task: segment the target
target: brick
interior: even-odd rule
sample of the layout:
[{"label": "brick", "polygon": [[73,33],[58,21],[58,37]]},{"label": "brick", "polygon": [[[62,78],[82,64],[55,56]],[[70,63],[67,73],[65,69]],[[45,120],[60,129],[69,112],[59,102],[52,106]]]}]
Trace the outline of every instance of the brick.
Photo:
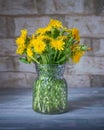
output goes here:
[{"label": "brick", "polygon": [[68,87],[90,87],[90,79],[88,75],[76,75],[74,74],[70,75],[72,74],[69,74],[65,75],[65,78],[68,85]]},{"label": "brick", "polygon": [[87,56],[104,56],[104,50],[103,52],[104,48],[104,39],[100,39],[99,37],[99,39],[95,38],[81,38],[81,43],[83,43],[88,46],[92,48],[92,50],[87,52],[86,53]]},{"label": "brick", "polygon": [[56,12],[56,13],[63,14],[68,14],[81,13],[83,12],[83,0],[76,0],[78,1],[69,0],[71,1],[67,0],[62,1],[64,0],[56,0],[54,1]]},{"label": "brick", "polygon": [[104,17],[98,16],[66,16],[65,18],[68,26],[69,28],[73,27],[77,27],[80,31],[80,35],[83,37],[97,37],[95,38],[99,37],[97,38],[102,37],[104,37]]},{"label": "brick", "polygon": [[7,31],[6,18],[4,17],[0,17],[0,37],[6,37],[7,35]]},{"label": "brick", "polygon": [[36,75],[32,73],[22,73],[18,72],[20,73],[11,72],[7,72],[3,73],[1,71],[0,76],[0,80],[1,78],[0,83],[0,88],[11,88],[9,87],[14,88],[32,88],[33,86],[34,80],[36,79]]},{"label": "brick", "polygon": [[69,0],[71,1],[67,0],[62,1],[64,0],[37,0],[37,4],[39,13],[44,14],[72,14],[70,15],[75,14],[76,14],[80,13],[78,14],[82,13],[80,14],[85,13],[92,13],[93,11],[93,2],[92,0],[89,2],[90,1],[86,2],[85,0],[76,0],[78,1]]},{"label": "brick", "polygon": [[88,46],[92,48],[92,50],[87,52],[86,53],[87,56],[104,56],[104,50],[103,52],[104,48],[104,39],[99,39],[101,38],[98,39],[94,38],[96,39],[92,38],[81,38],[81,43],[83,43]]},{"label": "brick", "polygon": [[33,34],[35,32],[33,31],[37,31],[35,30],[42,27],[45,27],[48,23],[50,19],[49,17],[35,17],[33,18],[15,18],[15,26],[16,26],[15,30],[15,34],[16,36],[20,35],[20,30],[24,28],[28,29],[29,33],[29,35]]},{"label": "brick", "polygon": [[83,3],[84,13],[94,13],[94,7],[95,9],[94,5],[94,1],[92,0],[84,0],[82,1]]},{"label": "brick", "polygon": [[100,39],[93,39],[92,42],[93,43],[92,46],[92,51],[94,54],[95,56],[96,52],[98,52],[100,49]]},{"label": "brick", "polygon": [[97,43],[97,40],[93,40],[93,46],[92,49],[93,47],[93,52],[95,56],[104,56],[104,39],[99,39]]},{"label": "brick", "polygon": [[38,12],[42,14],[51,14],[55,13],[55,9],[54,2],[53,0],[37,0],[37,4]]},{"label": "brick", "polygon": [[36,4],[36,0],[0,0],[0,14],[3,15],[3,14],[8,15],[13,15],[26,14],[24,15],[31,14],[36,14],[37,12]]},{"label": "brick", "polygon": [[[0,56],[16,56],[15,49],[16,51],[16,47],[15,40],[13,39],[0,39]],[[12,49],[11,50],[11,48],[12,48]]]},{"label": "brick", "polygon": [[10,17],[7,17],[7,37],[14,37],[15,31],[15,26],[14,19]]},{"label": "brick", "polygon": [[95,57],[87,56],[83,56],[78,64],[71,64],[67,65],[67,71],[69,75],[72,74],[81,74],[96,75],[104,75],[104,58],[102,57]]},{"label": "brick", "polygon": [[94,11],[96,15],[99,15],[104,14],[104,0],[99,0],[101,1],[97,0],[94,0]]},{"label": "brick", "polygon": [[91,87],[104,87],[104,75],[91,75]]},{"label": "brick", "polygon": [[0,57],[0,71],[5,72],[9,71],[20,72],[31,72],[36,73],[35,64],[30,63],[32,64],[27,64],[20,62],[18,57]]}]

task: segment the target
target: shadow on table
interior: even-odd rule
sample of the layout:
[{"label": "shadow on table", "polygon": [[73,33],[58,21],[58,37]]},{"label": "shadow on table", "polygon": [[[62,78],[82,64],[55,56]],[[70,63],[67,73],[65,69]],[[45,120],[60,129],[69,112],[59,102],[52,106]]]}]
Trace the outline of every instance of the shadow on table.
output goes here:
[{"label": "shadow on table", "polygon": [[102,96],[97,95],[93,95],[91,96],[85,97],[81,97],[73,100],[69,100],[68,103],[68,111],[73,111],[79,109],[83,109],[81,108],[88,107],[94,105],[94,106],[99,105],[100,105],[100,106],[104,104],[104,97]]}]

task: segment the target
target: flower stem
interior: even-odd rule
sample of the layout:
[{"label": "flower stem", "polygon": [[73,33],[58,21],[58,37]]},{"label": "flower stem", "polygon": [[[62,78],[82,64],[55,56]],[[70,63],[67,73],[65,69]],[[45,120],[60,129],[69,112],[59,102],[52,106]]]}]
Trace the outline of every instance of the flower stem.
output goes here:
[{"label": "flower stem", "polygon": [[41,64],[33,57],[30,58],[38,64]]}]

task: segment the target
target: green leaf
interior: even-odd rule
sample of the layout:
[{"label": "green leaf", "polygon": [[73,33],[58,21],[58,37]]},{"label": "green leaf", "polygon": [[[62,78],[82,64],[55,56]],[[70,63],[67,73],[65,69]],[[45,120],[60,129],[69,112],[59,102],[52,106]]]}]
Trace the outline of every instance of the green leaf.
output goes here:
[{"label": "green leaf", "polygon": [[73,37],[72,37],[68,40],[68,44],[72,44],[73,40]]},{"label": "green leaf", "polygon": [[26,58],[19,58],[20,61],[24,63],[29,64],[29,63]]},{"label": "green leaf", "polygon": [[59,63],[58,64],[63,62],[66,61],[66,56],[64,56],[55,63]]},{"label": "green leaf", "polygon": [[43,55],[41,55],[42,61],[43,64],[47,64],[47,57]]},{"label": "green leaf", "polygon": [[81,50],[83,51],[85,51],[89,48],[85,45],[81,45]]},{"label": "green leaf", "polygon": [[52,36],[53,38],[57,38],[59,36],[60,32],[58,29],[54,28],[53,27],[51,33],[52,31]]}]

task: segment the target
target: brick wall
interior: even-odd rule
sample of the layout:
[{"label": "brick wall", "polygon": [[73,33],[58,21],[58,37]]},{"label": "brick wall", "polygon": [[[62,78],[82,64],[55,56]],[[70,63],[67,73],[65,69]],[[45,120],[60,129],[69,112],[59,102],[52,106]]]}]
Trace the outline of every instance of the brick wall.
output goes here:
[{"label": "brick wall", "polygon": [[67,64],[65,72],[65,77],[68,83],[69,87],[103,87],[104,85],[104,0],[0,0],[0,87],[4,87],[2,88],[9,87],[20,87],[18,88],[25,87],[31,87],[33,86],[33,82],[36,77],[36,72],[34,64],[29,65],[19,62],[18,57],[15,53],[16,46],[15,43],[15,39],[20,33],[20,29],[25,28],[29,30],[29,34],[32,34],[37,28],[42,27],[43,27],[49,22],[50,18],[56,18],[62,21],[64,25],[69,26],[67,27],[72,27],[74,26],[79,28],[80,30],[81,37],[81,41],[92,47],[92,51],[88,53],[81,59],[80,63],[76,65],[72,65],[68,62]]}]

